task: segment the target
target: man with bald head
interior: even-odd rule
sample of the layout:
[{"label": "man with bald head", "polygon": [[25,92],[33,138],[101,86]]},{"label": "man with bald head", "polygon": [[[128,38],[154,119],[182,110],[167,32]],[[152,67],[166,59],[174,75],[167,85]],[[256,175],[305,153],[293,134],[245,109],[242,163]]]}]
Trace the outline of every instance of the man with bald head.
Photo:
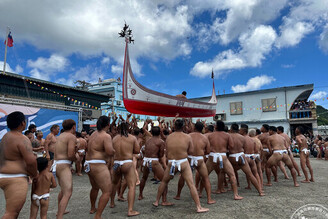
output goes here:
[{"label": "man with bald head", "polygon": [[[257,166],[255,162],[255,158],[256,144],[254,140],[249,136],[248,135],[248,125],[244,124],[241,124],[241,129],[240,127],[239,133],[245,138],[245,142],[244,151],[246,159],[249,164],[250,167],[253,174],[257,180],[260,186],[261,190],[263,190],[261,182],[260,177],[257,170]],[[246,189],[251,189],[249,181],[249,179],[247,181],[248,183],[248,187],[247,185]]]}]

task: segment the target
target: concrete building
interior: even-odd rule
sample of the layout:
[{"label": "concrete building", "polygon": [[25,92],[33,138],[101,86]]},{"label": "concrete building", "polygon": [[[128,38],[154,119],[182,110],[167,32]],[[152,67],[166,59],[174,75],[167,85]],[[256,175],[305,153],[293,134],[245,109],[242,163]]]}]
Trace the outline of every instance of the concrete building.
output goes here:
[{"label": "concrete building", "polygon": [[[100,79],[99,82],[95,84],[87,85],[87,89],[90,91],[100,94],[108,96],[110,98],[108,102],[105,102],[101,104],[102,115],[107,115],[115,113],[118,115],[121,114],[125,119],[129,112],[125,109],[123,101],[122,84],[122,83],[120,78],[116,79],[108,79],[101,81]],[[153,116],[141,115],[135,115],[136,118],[141,121],[145,120],[148,118],[155,120],[157,118]]]},{"label": "concrete building", "polygon": [[[295,128],[300,125],[304,127],[307,132],[312,132],[316,135],[318,133],[317,120],[315,105],[313,102],[309,102],[308,99],[313,90],[313,84],[308,84],[306,85],[284,87],[262,90],[230,94],[220,95],[217,96],[218,101],[216,117],[206,118],[207,122],[214,122],[217,120],[223,120],[228,126],[234,123],[240,124],[243,123],[247,124],[251,128],[259,128],[266,123],[275,126],[283,126],[287,134],[294,135]],[[211,97],[202,97],[194,100],[208,102]]]}]

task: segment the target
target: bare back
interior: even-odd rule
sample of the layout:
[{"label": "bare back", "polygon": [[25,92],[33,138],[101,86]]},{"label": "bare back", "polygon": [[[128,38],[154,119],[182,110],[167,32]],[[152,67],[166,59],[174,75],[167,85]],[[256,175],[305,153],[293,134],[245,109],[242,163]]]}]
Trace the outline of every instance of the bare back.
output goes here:
[{"label": "bare back", "polygon": [[246,135],[245,137],[244,135],[245,139],[245,143],[244,150],[245,154],[254,154],[256,149],[256,144],[254,140],[250,137]]},{"label": "bare back", "polygon": [[58,137],[55,146],[54,144],[55,150],[55,155],[54,159],[57,160],[73,160],[75,156],[76,145],[77,141],[76,137],[72,134],[68,132],[64,132]]},{"label": "bare back", "polygon": [[270,136],[268,132],[267,132],[260,134],[258,137],[259,141],[260,140],[262,144],[263,149],[264,148],[268,148],[268,144],[269,144],[268,140],[269,136]]},{"label": "bare back", "polygon": [[150,158],[159,158],[163,157],[164,153],[165,143],[161,138],[157,137],[152,137],[147,141],[145,145],[144,156]]},{"label": "bare back", "polygon": [[194,153],[189,155],[196,156],[204,156],[205,154],[209,154],[210,150],[210,144],[208,138],[204,135],[198,132],[194,132],[189,134],[191,136],[194,148]]},{"label": "bare back", "polygon": [[232,137],[233,146],[234,147],[230,148],[229,149],[230,154],[241,153],[239,152],[244,152],[244,148],[246,141],[245,142],[245,137],[241,135],[238,133],[230,133],[231,139]]},{"label": "bare back", "polygon": [[50,192],[50,188],[53,188],[56,183],[54,177],[52,173],[46,170],[43,170],[38,176],[38,177],[33,180],[32,191],[32,193],[37,195],[39,196]]},{"label": "bare back", "polygon": [[288,146],[287,148],[288,150],[291,144],[291,141],[288,135],[284,133],[282,133],[278,134],[285,138],[286,141]]},{"label": "bare back", "polygon": [[308,149],[307,141],[304,135],[301,134],[296,136],[296,141],[299,147],[300,151],[304,149]]},{"label": "bare back", "polygon": [[119,135],[116,135],[113,140],[113,147],[115,151],[114,160],[132,160],[133,158],[133,154],[138,154],[140,149],[139,146],[138,142],[135,136],[128,134],[128,137],[123,136]]},{"label": "bare back", "polygon": [[256,137],[252,137],[253,141],[254,139],[255,145],[255,149],[254,153],[257,154],[261,153],[262,149],[263,149],[261,141]]},{"label": "bare back", "polygon": [[[104,131],[96,131],[89,137],[88,141],[87,146],[86,160],[106,160],[115,153],[114,152],[111,136]],[[82,143],[81,141],[80,144]]]},{"label": "bare back", "polygon": [[190,136],[182,132],[174,132],[168,136],[166,140],[166,144],[167,146],[166,150],[167,154],[167,158],[170,160],[176,160],[183,159],[188,157],[188,154],[193,154],[193,145],[192,140]]},{"label": "bare back", "polygon": [[216,153],[227,153],[229,149],[233,147],[233,143],[230,134],[227,133],[223,131],[216,131],[208,135],[208,137],[210,144],[210,151]]},{"label": "bare back", "polygon": [[286,143],[287,145],[285,138],[283,136],[276,134],[272,134],[274,135],[270,135],[268,139],[269,143],[269,148],[271,145],[272,150],[285,150],[286,148]]}]

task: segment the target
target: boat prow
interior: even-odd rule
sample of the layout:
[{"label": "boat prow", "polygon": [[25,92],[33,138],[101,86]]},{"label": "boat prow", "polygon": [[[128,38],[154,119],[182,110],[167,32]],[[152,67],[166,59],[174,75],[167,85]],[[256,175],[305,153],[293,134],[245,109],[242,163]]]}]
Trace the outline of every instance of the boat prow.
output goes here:
[{"label": "boat prow", "polygon": [[166,94],[154,91],[147,88],[140,84],[135,78],[132,71],[130,63],[128,45],[131,41],[131,31],[125,29],[126,33],[119,34],[126,38],[126,44],[124,60],[123,75],[123,100],[125,108],[131,113],[136,114],[160,116],[169,117],[175,117],[178,113],[180,117],[210,117],[216,115],[216,109],[217,101],[215,93],[214,83],[213,81],[213,86],[212,97],[208,103],[204,102],[190,100],[173,96]]}]

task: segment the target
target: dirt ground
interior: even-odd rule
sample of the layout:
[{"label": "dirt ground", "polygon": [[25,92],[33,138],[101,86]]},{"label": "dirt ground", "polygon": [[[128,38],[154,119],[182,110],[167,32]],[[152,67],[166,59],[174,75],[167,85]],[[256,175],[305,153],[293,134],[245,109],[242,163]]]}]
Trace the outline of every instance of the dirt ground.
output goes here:
[{"label": "dirt ground", "polygon": [[[134,218],[204,218],[208,219],[213,218],[290,218],[294,211],[306,204],[320,204],[327,208],[328,186],[327,176],[328,170],[328,162],[312,158],[311,163],[314,170],[315,179],[315,183],[306,184],[300,183],[304,176],[297,178],[301,185],[298,189],[293,186],[292,179],[286,180],[280,170],[278,173],[279,179],[278,183],[273,182],[273,186],[264,188],[266,196],[260,198],[254,187],[250,190],[245,190],[246,182],[245,174],[238,170],[240,181],[239,194],[245,198],[240,201],[234,201],[232,192],[228,192],[223,194],[213,194],[212,196],[218,203],[209,206],[206,202],[206,195],[204,190],[201,200],[202,206],[210,208],[209,212],[197,215],[195,206],[188,189],[186,185],[183,189],[180,202],[173,199],[176,193],[179,176],[176,175],[169,185],[168,200],[175,203],[175,206],[165,207],[160,206],[156,207],[152,206],[152,202],[154,201],[158,186],[148,179],[144,192],[145,199],[138,201],[139,187],[137,187],[135,207],[141,214]],[[90,184],[87,176],[85,173],[82,177],[74,176],[73,178],[74,184],[72,196],[68,206],[69,213],[63,218],[82,219],[94,218],[89,213],[90,208],[89,199]],[[127,217],[127,202],[120,202],[116,201],[116,206],[113,210],[107,206],[103,214],[103,218],[123,218]],[[54,218],[57,210],[57,197],[59,189],[58,187],[51,192],[49,211],[48,209],[48,218]],[[28,191],[28,197],[19,217],[24,219],[29,217],[30,199],[30,190]],[[0,193],[0,215],[3,215],[5,208],[5,200],[2,190]],[[210,177],[212,186],[212,190],[216,188],[216,174],[213,172]],[[291,178],[290,172],[287,170],[288,174]],[[299,159],[295,160],[299,163]],[[126,197],[127,191],[124,196]]]}]

